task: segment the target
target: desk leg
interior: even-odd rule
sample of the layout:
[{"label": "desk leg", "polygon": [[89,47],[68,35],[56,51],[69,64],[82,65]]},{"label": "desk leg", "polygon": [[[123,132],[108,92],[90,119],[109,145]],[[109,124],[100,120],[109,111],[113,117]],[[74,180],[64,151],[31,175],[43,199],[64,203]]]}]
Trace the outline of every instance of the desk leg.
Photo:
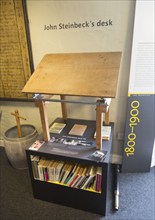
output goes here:
[{"label": "desk leg", "polygon": [[42,126],[43,131],[43,135],[44,141],[49,141],[50,139],[49,127],[47,114],[45,106],[45,103],[44,102],[39,100],[40,101],[36,101],[36,106],[39,107],[40,114]]},{"label": "desk leg", "polygon": [[106,113],[105,111],[105,125],[109,125],[109,107]]},{"label": "desk leg", "polygon": [[102,133],[101,135],[102,127],[102,116],[103,118],[102,113],[102,106],[98,105],[96,107],[96,149],[101,150],[102,150]]},{"label": "desk leg", "polygon": [[[62,115],[64,120],[66,121],[67,119],[67,108],[66,103],[61,102],[63,103],[61,103]],[[61,100],[65,100],[65,95],[60,95]]]}]

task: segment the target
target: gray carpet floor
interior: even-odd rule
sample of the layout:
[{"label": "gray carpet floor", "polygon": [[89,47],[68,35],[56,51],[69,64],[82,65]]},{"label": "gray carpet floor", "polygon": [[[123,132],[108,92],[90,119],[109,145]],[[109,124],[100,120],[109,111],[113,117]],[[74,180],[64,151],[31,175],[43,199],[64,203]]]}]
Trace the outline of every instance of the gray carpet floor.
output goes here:
[{"label": "gray carpet floor", "polygon": [[155,220],[155,214],[154,210],[155,206],[155,168],[151,168],[150,173],[141,173],[127,174],[121,173],[119,177],[120,179],[120,206],[119,210],[115,212],[113,209],[113,201],[111,192],[109,190],[108,197],[107,212],[106,217],[101,216],[96,214],[63,206],[38,200],[33,198],[30,180],[28,170],[17,170],[12,167],[9,163],[6,157],[5,153],[4,148],[0,147],[0,220],[114,220]]}]

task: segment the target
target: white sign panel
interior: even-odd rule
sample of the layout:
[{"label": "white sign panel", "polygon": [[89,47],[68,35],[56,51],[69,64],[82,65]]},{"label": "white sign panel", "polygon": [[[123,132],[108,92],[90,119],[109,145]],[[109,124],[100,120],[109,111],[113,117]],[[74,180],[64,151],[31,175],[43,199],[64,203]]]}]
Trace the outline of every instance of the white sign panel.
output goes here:
[{"label": "white sign panel", "polygon": [[133,38],[132,53],[130,74],[129,91],[128,104],[126,125],[124,146],[124,150],[122,167],[122,171],[129,172],[148,172],[150,169],[155,133],[155,129],[154,125],[155,119],[155,83],[154,60],[154,1],[141,1],[137,0],[136,5],[135,20]]},{"label": "white sign panel", "polygon": [[124,46],[124,40],[126,35],[126,31],[128,19],[128,10],[130,3],[129,1],[96,1],[54,1],[48,0],[44,1],[39,0],[31,1],[33,0],[28,0],[27,3],[31,39],[33,52],[34,62],[35,66],[46,53],[60,53],[97,52],[122,51]]},{"label": "white sign panel", "polygon": [[129,94],[154,94],[155,92],[155,73],[154,69],[155,63],[154,50],[155,52],[154,43],[154,1],[137,1],[136,6],[136,15],[134,27],[134,33],[132,51],[131,65],[130,74],[129,90]]}]

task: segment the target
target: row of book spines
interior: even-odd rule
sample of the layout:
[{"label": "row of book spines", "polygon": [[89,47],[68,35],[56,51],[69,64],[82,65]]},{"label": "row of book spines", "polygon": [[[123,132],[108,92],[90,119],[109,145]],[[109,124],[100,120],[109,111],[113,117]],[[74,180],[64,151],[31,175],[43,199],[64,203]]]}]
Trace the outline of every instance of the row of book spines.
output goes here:
[{"label": "row of book spines", "polygon": [[31,159],[34,178],[39,180],[48,182],[52,182],[63,185],[76,188],[89,189],[93,191],[100,192],[101,190],[101,183],[102,171],[101,167],[88,166],[86,167],[83,166],[78,164],[73,165],[73,164],[62,162],[64,161],[51,161],[44,159],[38,159],[38,157],[33,157],[32,155]]},{"label": "row of book spines", "polygon": [[[87,178],[89,178],[89,176],[79,176],[78,175],[69,183],[71,184],[67,183],[66,182],[68,181],[63,182],[57,181],[51,181],[48,177],[47,173],[45,171],[44,178],[44,179],[35,178],[35,179],[48,182],[57,184],[70,187],[74,188],[83,189],[94,192],[100,192],[101,194],[101,175],[99,174],[96,175],[98,176],[91,176],[91,180]],[[87,185],[85,184],[88,179],[89,181],[88,183],[87,181]],[[81,177],[81,181],[80,182],[80,178],[78,177]],[[77,183],[78,181],[78,185]],[[83,179],[84,178],[86,179]]]},{"label": "row of book spines", "polygon": [[[75,176],[73,172],[73,174],[69,176],[69,172],[64,173],[64,175],[61,180],[51,180],[50,176],[49,178],[48,170],[45,168],[41,168],[43,173],[43,177],[39,178],[39,180],[48,182],[52,182],[66,186],[82,189],[92,189],[90,190],[100,192],[101,188],[101,174],[98,173],[93,175],[84,175],[78,174]],[[83,171],[84,174],[86,170],[86,169],[82,169]],[[89,166],[88,170],[90,168]],[[36,179],[38,179],[37,177]]]}]

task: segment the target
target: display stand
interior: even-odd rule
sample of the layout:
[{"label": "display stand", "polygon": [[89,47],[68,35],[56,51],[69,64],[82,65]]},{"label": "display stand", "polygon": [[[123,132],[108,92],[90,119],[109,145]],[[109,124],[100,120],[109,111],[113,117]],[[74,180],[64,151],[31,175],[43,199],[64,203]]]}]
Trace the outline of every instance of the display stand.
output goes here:
[{"label": "display stand", "polygon": [[155,137],[155,85],[154,81],[155,75],[154,66],[155,56],[154,47],[155,43],[154,34],[154,1],[136,1],[134,24],[131,59],[128,94],[127,103],[128,103],[127,108],[126,123],[125,130],[124,145],[122,163],[122,172],[130,173],[149,172],[151,167],[152,155]]},{"label": "display stand", "polygon": [[[40,114],[43,131],[43,139],[46,143],[37,151],[27,149],[27,156],[31,178],[33,188],[33,192],[35,197],[43,200],[55,202],[65,205],[86,210],[105,215],[106,207],[106,200],[108,177],[108,173],[110,161],[110,154],[112,142],[113,126],[109,120],[109,110],[111,99],[116,96],[117,82],[121,56],[121,52],[112,52],[108,53],[88,53],[66,54],[46,54],[43,58],[23,90],[23,92],[35,94],[34,97],[36,105],[39,107]],[[85,164],[90,164],[102,168],[102,182],[100,194],[95,192],[93,193],[86,190],[75,189],[70,187],[62,186],[59,184],[49,183],[36,180],[33,175],[31,156],[36,156],[44,157],[48,160],[53,158],[65,161],[73,161],[74,163]],[[57,143],[51,143],[51,139],[54,135],[49,132],[49,127],[48,118],[45,105],[46,101],[57,102],[61,102],[62,112],[62,119],[67,125],[64,130],[65,133],[59,134],[57,138],[60,139],[65,137],[70,138],[67,134],[70,124],[77,124],[81,123],[89,127],[82,137],[92,143],[90,148],[77,147],[71,148],[71,153],[69,144],[57,145]],[[68,119],[66,105],[69,102],[79,104],[92,104],[96,106],[96,122]],[[110,139],[109,141],[103,141],[101,133],[103,122],[103,114],[105,115],[104,120],[104,125],[110,125],[112,129]],[[97,149],[106,154],[106,158],[102,161],[96,162],[88,157],[96,151]],[[94,97],[98,100],[90,102],[71,101],[66,97],[69,96]],[[60,95],[60,100],[54,99],[52,95]],[[96,130],[96,140],[95,142],[93,134]],[[76,136],[73,135],[72,139],[76,140]]]}]

